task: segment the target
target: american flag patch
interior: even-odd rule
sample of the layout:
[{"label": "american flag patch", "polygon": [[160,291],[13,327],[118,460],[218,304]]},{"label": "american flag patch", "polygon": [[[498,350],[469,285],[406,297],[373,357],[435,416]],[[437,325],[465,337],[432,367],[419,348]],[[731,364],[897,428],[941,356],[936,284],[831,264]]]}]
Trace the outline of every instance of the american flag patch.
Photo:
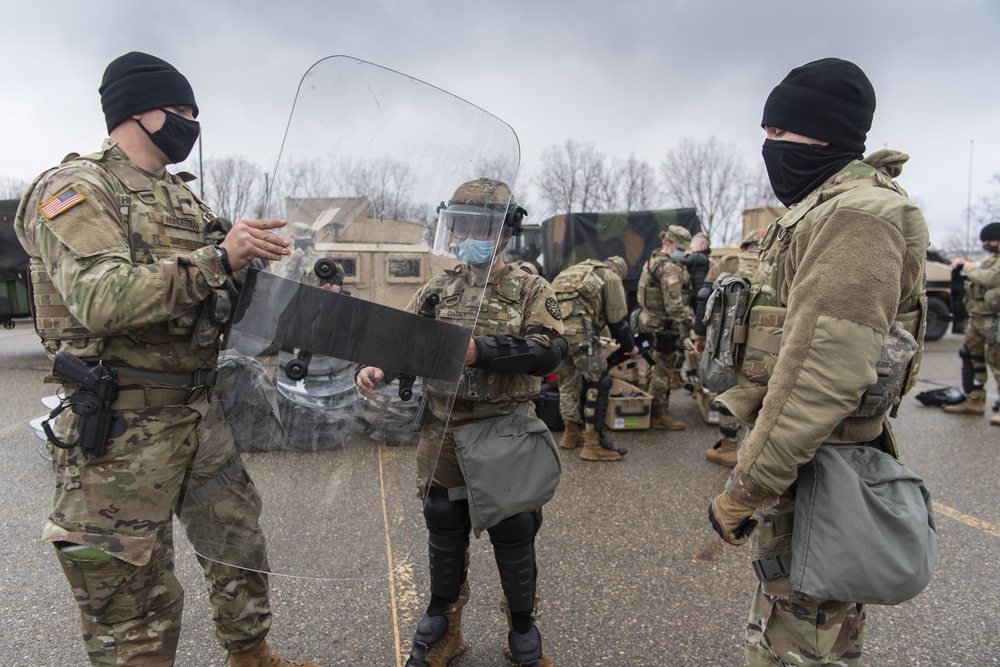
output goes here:
[{"label": "american flag patch", "polygon": [[47,202],[39,207],[48,220],[53,218],[77,204],[84,201],[84,197],[75,187],[71,186],[66,189],[52,198]]}]

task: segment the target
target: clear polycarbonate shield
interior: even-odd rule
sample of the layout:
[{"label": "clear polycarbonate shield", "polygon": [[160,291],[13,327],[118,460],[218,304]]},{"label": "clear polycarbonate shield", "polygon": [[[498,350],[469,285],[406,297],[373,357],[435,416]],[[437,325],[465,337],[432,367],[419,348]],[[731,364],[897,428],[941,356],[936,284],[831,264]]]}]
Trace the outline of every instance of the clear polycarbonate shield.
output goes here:
[{"label": "clear polycarbonate shield", "polygon": [[[416,456],[436,458],[441,439],[419,431],[418,415],[425,406],[424,387],[433,387],[436,410],[453,403],[477,313],[462,322],[437,316],[440,307],[414,296],[433,277],[461,265],[457,238],[433,252],[441,206],[449,202],[460,185],[485,177],[512,185],[520,161],[517,137],[509,126],[477,106],[409,76],[349,57],[337,56],[316,62],[300,83],[269,192],[269,217],[285,218],[297,241],[308,236],[314,244],[263,270],[248,271],[222,355],[212,412],[199,435],[199,452],[182,505],[181,518],[196,552],[214,561],[284,575],[334,580],[375,578],[393,572],[406,562],[416,537],[423,534],[422,503],[416,480]],[[361,366],[379,368],[394,381],[380,388],[378,401],[361,398],[355,387],[355,374]],[[483,293],[489,267],[470,273],[469,289]],[[497,247],[502,228],[476,234]],[[490,215],[505,216],[506,202]]]}]

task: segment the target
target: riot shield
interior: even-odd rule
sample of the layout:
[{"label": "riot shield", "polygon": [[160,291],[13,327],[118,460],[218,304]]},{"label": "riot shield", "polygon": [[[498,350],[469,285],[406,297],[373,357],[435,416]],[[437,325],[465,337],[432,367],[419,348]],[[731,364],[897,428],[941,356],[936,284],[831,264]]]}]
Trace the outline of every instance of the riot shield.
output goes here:
[{"label": "riot shield", "polygon": [[[332,56],[313,65],[300,83],[269,192],[269,216],[282,218],[312,240],[313,280],[304,280],[299,268],[283,273],[281,263],[247,273],[220,362],[219,376],[179,515],[196,552],[212,561],[284,575],[332,580],[367,579],[388,575],[406,562],[417,535],[423,536],[422,493],[417,487],[415,457],[440,447],[426,432],[420,444],[418,417],[427,386],[436,406],[450,406],[458,388],[475,319],[459,324],[437,318],[435,309],[414,296],[435,275],[462,265],[452,244],[437,242],[438,213],[459,184],[484,177],[512,184],[520,161],[517,137],[508,125],[476,106],[416,79],[350,57]],[[378,367],[394,380],[380,389],[378,401],[361,398],[355,388],[355,374],[362,365]],[[483,271],[469,288],[482,294],[489,271]],[[333,291],[317,285],[325,281],[338,285]]]}]

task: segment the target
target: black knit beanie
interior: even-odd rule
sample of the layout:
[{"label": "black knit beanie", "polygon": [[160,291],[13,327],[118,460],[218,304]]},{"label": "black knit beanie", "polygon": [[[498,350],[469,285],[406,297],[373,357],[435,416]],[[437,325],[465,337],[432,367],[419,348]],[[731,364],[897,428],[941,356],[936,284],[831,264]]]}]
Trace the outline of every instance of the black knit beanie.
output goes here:
[{"label": "black knit beanie", "polygon": [[199,114],[193,91],[187,79],[172,65],[154,56],[139,52],[130,52],[112,61],[105,70],[99,91],[109,133],[131,115],[166,106],[192,106],[195,116]]},{"label": "black knit beanie", "polygon": [[871,127],[876,102],[874,89],[864,72],[855,63],[835,58],[826,58],[795,68],[772,91],[765,102],[761,127],[775,127],[826,142],[836,147],[860,153],[864,153],[866,136]]},{"label": "black knit beanie", "polygon": [[981,242],[992,241],[996,241],[1000,240],[1000,222],[991,222],[983,227],[980,234],[980,238]]}]

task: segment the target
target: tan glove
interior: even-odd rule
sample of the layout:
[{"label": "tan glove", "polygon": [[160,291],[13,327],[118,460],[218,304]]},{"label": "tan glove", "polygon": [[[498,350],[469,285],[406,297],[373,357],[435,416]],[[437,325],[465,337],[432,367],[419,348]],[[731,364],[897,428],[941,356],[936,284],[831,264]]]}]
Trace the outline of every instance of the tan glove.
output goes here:
[{"label": "tan glove", "polygon": [[710,521],[714,529],[724,541],[737,546],[745,543],[757,525],[757,520],[751,518],[756,508],[744,504],[734,499],[727,491],[724,491],[711,501],[708,511]]}]

